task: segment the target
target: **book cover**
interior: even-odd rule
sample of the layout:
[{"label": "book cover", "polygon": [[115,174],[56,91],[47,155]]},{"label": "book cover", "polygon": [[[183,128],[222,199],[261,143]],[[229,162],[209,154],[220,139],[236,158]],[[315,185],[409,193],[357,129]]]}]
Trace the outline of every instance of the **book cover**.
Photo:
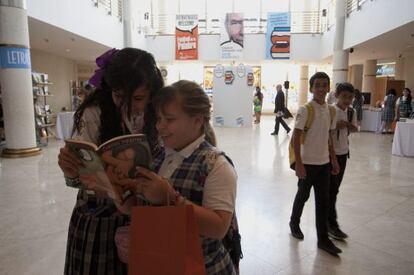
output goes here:
[{"label": "book cover", "polygon": [[104,143],[98,147],[92,143],[70,139],[65,141],[68,147],[82,160],[83,166],[79,171],[82,178],[90,186],[95,186],[94,189],[106,193],[107,196],[121,203],[123,203],[128,196],[131,195],[131,191],[122,186],[137,177],[137,167],[142,167],[153,170],[153,161],[149,145],[146,136],[142,134],[133,134],[114,138]]}]

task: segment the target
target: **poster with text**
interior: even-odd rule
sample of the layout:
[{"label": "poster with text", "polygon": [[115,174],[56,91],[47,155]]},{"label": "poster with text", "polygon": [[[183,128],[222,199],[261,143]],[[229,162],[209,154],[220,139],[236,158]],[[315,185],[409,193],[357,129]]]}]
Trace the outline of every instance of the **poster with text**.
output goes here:
[{"label": "poster with text", "polygon": [[198,15],[176,15],[176,60],[198,60]]},{"label": "poster with text", "polygon": [[290,59],[290,41],[291,21],[289,12],[269,12],[267,19],[266,47],[266,59]]},{"label": "poster with text", "polygon": [[243,58],[244,28],[244,18],[243,13],[227,13],[222,21],[221,28],[221,35],[220,39],[221,51],[221,58],[228,60],[235,60]]}]

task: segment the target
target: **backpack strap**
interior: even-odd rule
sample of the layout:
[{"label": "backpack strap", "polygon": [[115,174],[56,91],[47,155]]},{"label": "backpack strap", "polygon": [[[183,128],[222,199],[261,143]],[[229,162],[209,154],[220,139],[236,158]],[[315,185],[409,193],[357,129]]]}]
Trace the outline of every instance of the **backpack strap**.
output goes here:
[{"label": "backpack strap", "polygon": [[315,113],[314,110],[313,105],[312,107],[311,103],[306,103],[305,105],[307,112],[307,118],[302,136],[301,137],[301,144],[304,144],[307,132],[311,127],[313,122]]}]

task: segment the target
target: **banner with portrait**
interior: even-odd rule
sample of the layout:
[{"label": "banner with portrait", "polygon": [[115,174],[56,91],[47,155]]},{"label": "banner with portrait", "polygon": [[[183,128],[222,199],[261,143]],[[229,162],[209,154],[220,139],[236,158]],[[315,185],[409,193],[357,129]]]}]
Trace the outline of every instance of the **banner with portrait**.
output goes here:
[{"label": "banner with portrait", "polygon": [[221,50],[221,59],[232,60],[243,59],[244,28],[244,18],[243,13],[227,13],[222,21],[221,28],[221,36],[220,40]]},{"label": "banner with portrait", "polygon": [[290,44],[291,20],[289,12],[269,12],[267,19],[266,47],[266,59],[290,59]]},{"label": "banner with portrait", "polygon": [[176,60],[198,60],[198,15],[176,15],[176,36],[175,34],[176,40]]}]

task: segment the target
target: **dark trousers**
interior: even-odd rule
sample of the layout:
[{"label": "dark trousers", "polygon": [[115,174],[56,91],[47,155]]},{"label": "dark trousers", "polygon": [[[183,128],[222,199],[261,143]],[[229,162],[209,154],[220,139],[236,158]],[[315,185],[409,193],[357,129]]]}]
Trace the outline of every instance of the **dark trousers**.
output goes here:
[{"label": "dark trousers", "polygon": [[274,133],[278,134],[279,130],[279,125],[282,124],[282,125],[286,131],[289,131],[290,129],[283,119],[283,117],[281,116],[276,116],[275,121]]},{"label": "dark trousers", "polygon": [[306,178],[298,180],[298,190],[294,201],[290,223],[299,225],[305,202],[308,200],[312,185],[314,188],[315,199],[316,225],[318,240],[322,241],[328,238],[327,227],[329,200],[329,186],[331,167],[329,163],[322,165],[305,165],[306,173]]},{"label": "dark trousers", "polygon": [[340,167],[340,173],[337,175],[331,175],[330,183],[329,198],[329,208],[328,221],[330,226],[336,228],[334,227],[339,227],[337,220],[336,204],[337,196],[344,174],[346,166],[348,155],[348,154],[344,155],[338,155],[336,156]]}]

